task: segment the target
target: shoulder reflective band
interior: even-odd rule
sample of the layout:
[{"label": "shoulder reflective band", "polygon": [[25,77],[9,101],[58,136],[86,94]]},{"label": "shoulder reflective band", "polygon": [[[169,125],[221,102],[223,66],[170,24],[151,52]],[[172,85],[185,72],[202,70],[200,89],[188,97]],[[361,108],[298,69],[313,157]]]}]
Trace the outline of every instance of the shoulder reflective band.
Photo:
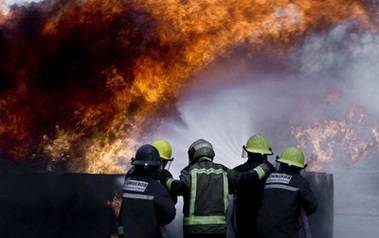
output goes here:
[{"label": "shoulder reflective band", "polygon": [[170,178],[166,181],[166,185],[169,190],[171,190],[171,187],[172,183],[176,180],[174,178]]},{"label": "shoulder reflective band", "polygon": [[137,194],[127,193],[123,193],[123,197],[126,198],[136,199],[145,200],[153,200],[154,198],[155,197],[151,195]]},{"label": "shoulder reflective band", "polygon": [[256,166],[258,167],[254,168],[254,171],[256,171],[258,175],[259,179],[261,179],[265,176],[265,172],[260,166]]},{"label": "shoulder reflective band", "polygon": [[270,185],[266,185],[265,188],[266,189],[272,189],[276,188],[281,189],[292,191],[297,191],[300,189],[298,188],[287,185],[275,184],[268,184]]},{"label": "shoulder reflective band", "polygon": [[225,213],[228,207],[228,196],[229,192],[228,183],[227,172],[222,169],[216,169],[210,168],[208,169],[192,169],[190,173],[191,173],[191,191],[189,209],[189,216],[184,218],[184,225],[208,225],[212,224],[219,225],[225,224],[225,216],[194,216],[195,210],[195,203],[197,195],[196,193],[197,189],[197,174],[223,174],[224,209]]},{"label": "shoulder reflective band", "polygon": [[124,227],[122,226],[118,226],[118,235],[123,235],[124,233]]}]

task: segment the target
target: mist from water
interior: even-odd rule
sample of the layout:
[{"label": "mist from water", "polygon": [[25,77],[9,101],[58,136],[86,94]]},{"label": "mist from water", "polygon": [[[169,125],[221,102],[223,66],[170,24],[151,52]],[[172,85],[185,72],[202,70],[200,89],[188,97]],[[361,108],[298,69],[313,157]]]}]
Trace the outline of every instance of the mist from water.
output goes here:
[{"label": "mist from water", "polygon": [[[187,164],[187,148],[195,139],[204,138],[213,143],[216,153],[215,161],[230,167],[243,163],[245,159],[241,158],[242,146],[250,136],[256,133],[263,133],[271,140],[274,153],[278,154],[287,146],[299,143],[290,134],[291,126],[310,126],[315,122],[330,118],[342,120],[352,105],[362,108],[367,112],[367,122],[363,125],[357,125],[355,129],[368,135],[362,139],[370,140],[370,128],[379,126],[379,85],[377,77],[379,73],[379,36],[375,33],[353,31],[355,23],[347,23],[336,27],[326,33],[311,35],[288,56],[288,69],[279,69],[272,65],[272,70],[261,70],[246,60],[238,60],[232,59],[214,64],[196,78],[193,84],[188,86],[181,99],[177,104],[178,117],[166,119],[151,138],[166,138],[173,143],[175,160],[171,170],[176,177]],[[335,143],[335,152],[332,162],[323,168],[323,172],[332,172],[335,177],[335,237],[375,237],[379,223],[379,171],[378,148],[371,149],[368,154],[357,162],[352,162],[343,152],[343,146]],[[305,148],[306,156],[310,154],[309,148]],[[265,59],[265,65],[270,67],[270,63]]]}]

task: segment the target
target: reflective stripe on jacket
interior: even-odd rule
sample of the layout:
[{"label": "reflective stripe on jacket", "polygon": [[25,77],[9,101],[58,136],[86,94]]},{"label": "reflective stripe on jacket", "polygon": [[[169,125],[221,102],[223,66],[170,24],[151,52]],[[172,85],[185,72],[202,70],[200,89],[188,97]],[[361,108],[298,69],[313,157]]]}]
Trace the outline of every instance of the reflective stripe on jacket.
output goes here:
[{"label": "reflective stripe on jacket", "polygon": [[224,234],[226,231],[225,215],[228,204],[229,185],[228,180],[228,169],[222,165],[214,163],[209,159],[205,157],[200,159],[195,163],[188,166],[181,171],[180,180],[169,180],[167,183],[168,187],[178,195],[182,195],[184,200],[183,212],[184,214],[183,222],[185,234]]},{"label": "reflective stripe on jacket", "polygon": [[301,175],[281,172],[277,172],[270,175],[266,182],[264,189],[263,204],[258,216],[257,227],[263,237],[270,238],[297,238],[298,236],[300,212],[302,208],[308,216],[317,210],[317,201],[307,181]]},{"label": "reflective stripe on jacket", "polygon": [[120,224],[123,228],[123,237],[144,238],[162,238],[161,230],[162,226],[171,222],[175,217],[175,206],[164,186],[154,179],[147,176],[135,176],[127,176],[123,189],[123,195],[122,193],[123,200],[120,215]]},{"label": "reflective stripe on jacket", "polygon": [[266,176],[264,171],[258,167],[242,173],[229,169],[220,164],[213,163],[211,159],[203,157],[195,163],[188,166],[181,171],[180,180],[176,180],[171,177],[165,184],[172,193],[183,196],[184,202],[183,208],[184,218],[183,222],[185,235],[200,234],[226,234],[226,211],[228,207],[228,198],[230,190],[230,188],[237,187],[242,184],[253,184]]}]

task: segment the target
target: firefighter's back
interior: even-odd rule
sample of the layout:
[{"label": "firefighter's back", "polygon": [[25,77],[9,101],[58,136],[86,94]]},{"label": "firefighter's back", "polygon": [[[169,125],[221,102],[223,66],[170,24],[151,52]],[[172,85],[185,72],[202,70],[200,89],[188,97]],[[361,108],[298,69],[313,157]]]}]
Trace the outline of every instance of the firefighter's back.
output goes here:
[{"label": "firefighter's back", "polygon": [[189,195],[184,197],[185,201],[184,214],[184,232],[186,237],[205,235],[212,236],[225,236],[226,230],[225,213],[227,208],[228,196],[229,192],[228,187],[227,168],[220,164],[214,163],[209,159],[205,157],[200,159],[192,165],[185,168],[187,171],[189,178]]}]

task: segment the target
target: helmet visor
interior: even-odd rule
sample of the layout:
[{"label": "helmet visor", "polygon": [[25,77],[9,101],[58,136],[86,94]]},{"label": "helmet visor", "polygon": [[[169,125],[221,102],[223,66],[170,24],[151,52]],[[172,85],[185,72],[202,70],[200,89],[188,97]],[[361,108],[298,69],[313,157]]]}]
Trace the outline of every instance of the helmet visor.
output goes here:
[{"label": "helmet visor", "polygon": [[241,158],[248,158],[248,152],[246,151],[246,147],[244,146],[242,146],[242,149]]},{"label": "helmet visor", "polygon": [[165,163],[164,168],[164,169],[169,170],[170,170],[172,164],[173,158],[171,159]]},{"label": "helmet visor", "polygon": [[174,159],[175,158],[172,158],[168,160],[161,158],[162,164],[162,169],[167,169],[168,171],[171,166],[172,162]]}]

